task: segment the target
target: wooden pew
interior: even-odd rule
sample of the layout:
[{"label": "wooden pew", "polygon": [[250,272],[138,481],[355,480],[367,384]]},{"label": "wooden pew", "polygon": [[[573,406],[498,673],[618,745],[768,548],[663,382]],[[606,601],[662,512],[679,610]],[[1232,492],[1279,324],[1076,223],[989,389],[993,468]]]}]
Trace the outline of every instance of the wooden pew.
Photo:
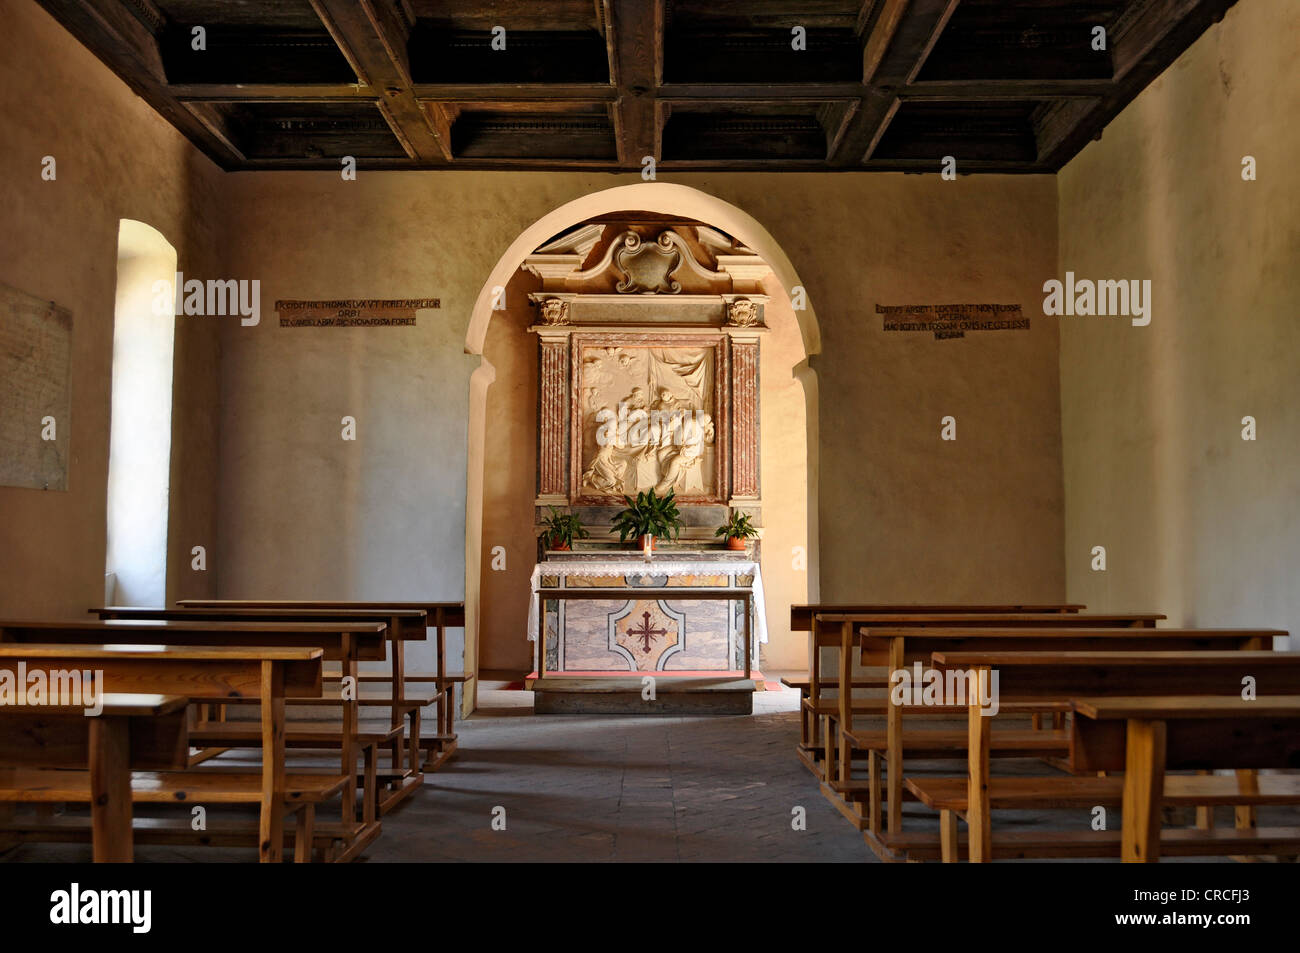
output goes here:
[{"label": "wooden pew", "polygon": [[[908,616],[920,614],[1040,614],[1075,613],[1087,607],[1080,605],[1022,605],[1000,604],[967,605],[909,604],[797,604],[791,606],[791,632],[814,632],[814,619],[817,614],[884,616]],[[809,671],[807,676],[784,676],[779,681],[784,685],[800,692],[800,741],[796,749],[797,756],[816,774],[820,773],[816,762],[820,754],[819,719],[815,711],[805,704],[811,695],[820,696],[820,669],[819,648],[810,636]],[[859,678],[853,682],[853,688],[876,689],[889,687],[885,678]]]},{"label": "wooden pew", "polygon": [[[1001,700],[1059,700],[1079,697],[1209,695],[1240,696],[1243,676],[1256,677],[1261,697],[1300,694],[1300,654],[1247,649],[1234,651],[986,651],[935,651],[932,659],[936,670],[980,673],[997,669]],[[955,859],[955,814],[965,813],[969,830],[969,855],[972,862],[985,862],[993,858],[991,824],[992,799],[996,794],[999,806],[1033,807],[1049,787],[1068,796],[1077,779],[1069,777],[1038,779],[1038,786],[1014,806],[1015,787],[990,779],[990,719],[981,715],[977,700],[968,710],[967,793],[962,799],[958,787],[936,784],[950,779],[909,779],[908,788],[923,801],[950,815],[941,819],[941,833],[949,859]],[[1213,804],[1215,780],[1211,779],[1181,779],[1182,789],[1197,806]],[[1069,768],[1073,771],[1106,770],[1072,739]],[[1287,635],[1280,630],[1236,630],[1240,635],[1259,640]],[[1228,633],[1234,630],[1180,630],[1188,632]],[[942,805],[934,795],[943,792]]]},{"label": "wooden pew", "polygon": [[[1123,770],[1121,857],[1124,862],[1157,862],[1160,858],[1162,804],[1179,782],[1189,780],[1198,787],[1218,787],[1224,789],[1216,802],[1244,806],[1300,804],[1300,776],[1257,776],[1253,769],[1300,767],[1300,695],[1267,696],[1246,700],[1239,696],[1101,697],[1071,700],[1078,770]],[[1265,847],[1289,853],[1300,852],[1300,828],[1264,831],[1251,827],[1245,829]],[[1165,775],[1166,770],[1177,769],[1238,769],[1237,776],[1184,779]]]},{"label": "wooden pew", "polygon": [[[401,644],[394,644],[394,665],[403,672],[404,685],[414,682],[435,684],[441,694],[436,711],[436,735],[421,738],[420,748],[427,752],[423,772],[435,771],[454,754],[457,748],[457,736],[454,730],[455,714],[455,687],[475,677],[473,672],[449,672],[447,668],[445,630],[449,628],[465,628],[465,610],[463,602],[418,601],[414,602],[285,600],[179,600],[177,606],[200,608],[275,608],[289,609],[425,611],[428,626],[435,630],[436,673],[405,673]],[[362,673],[358,676],[362,682],[378,680],[377,673]]]},{"label": "wooden pew", "polygon": [[[383,660],[388,627],[382,622],[344,622],[333,619],[317,623],[270,621],[178,621],[143,619],[121,619],[105,621],[62,621],[0,622],[0,642],[56,641],[71,644],[160,644],[213,647],[268,646],[319,648],[326,659],[339,660],[346,673],[355,675],[359,660]],[[345,786],[340,800],[341,826],[321,836],[341,839],[346,845],[341,855],[330,859],[349,860],[356,856],[379,835],[376,751],[402,731],[400,727],[384,732],[363,732],[359,726],[359,703],[354,699],[329,699],[342,713],[342,725],[286,724],[284,744],[297,748],[327,748],[340,750],[341,774],[355,780],[359,755],[365,764],[360,782]],[[264,736],[255,723],[206,722],[191,729],[190,738],[198,746],[211,749],[254,748],[264,745]],[[289,693],[289,698],[322,697],[321,687],[315,685],[305,693]],[[363,792],[361,822],[356,822],[358,786]],[[226,703],[230,699],[207,699]]]},{"label": "wooden pew", "polygon": [[[1051,648],[1062,651],[1107,649],[1124,652],[1230,650],[1254,650],[1277,633],[1273,630],[1194,630],[1154,628],[1151,615],[1131,615],[1127,628],[1090,628],[1078,623],[1103,618],[1114,623],[1116,616],[1071,616],[1068,622],[1025,624],[1022,620],[990,627],[943,624],[928,627],[864,626],[859,631],[861,665],[884,665],[890,672],[922,663],[928,666],[931,654],[976,649],[989,651]],[[863,831],[869,846],[880,856],[893,858],[905,843],[916,849],[925,846],[925,838],[901,838],[903,800],[914,794],[903,783],[903,761],[909,752],[918,757],[965,757],[968,740],[963,732],[904,732],[904,718],[910,708],[884,704],[885,730],[854,730],[854,710],[841,705],[838,756],[823,785],[823,793]],[[1068,737],[1061,727],[1048,732],[1020,730],[998,734],[993,756],[1063,758],[1068,752]],[[1009,714],[1042,708],[1067,711],[1069,696],[1036,695],[1020,698],[1003,694],[1003,711]],[[850,774],[854,752],[864,752],[869,759],[866,783],[855,782]],[[883,831],[880,825],[882,799],[888,812]],[[841,678],[847,669],[847,655],[841,654]],[[964,719],[964,710],[946,709],[948,713]],[[852,798],[866,796],[867,811]]]},{"label": "wooden pew", "polygon": [[188,766],[187,697],[176,695],[104,693],[98,700],[99,714],[88,717],[86,705],[63,699],[56,703],[0,705],[0,799],[15,798],[29,783],[14,769],[57,769],[84,764],[88,770],[84,778],[91,807],[94,862],[132,862],[132,771],[183,769]]},{"label": "wooden pew", "polygon": [[[390,726],[400,731],[406,721],[410,723],[409,748],[396,736],[390,743],[391,771],[376,773],[380,787],[378,810],[381,817],[418,789],[423,780],[418,754],[422,708],[441,703],[441,692],[414,690],[406,684],[402,664],[405,642],[426,639],[426,615],[423,610],[371,609],[227,608],[164,608],[112,606],[90,609],[102,619],[133,619],[171,621],[350,622],[377,622],[385,625],[389,648],[390,671],[387,678],[388,692],[366,693],[358,681],[357,703],[362,708],[380,706],[390,708]],[[289,699],[289,705],[334,705],[335,701],[327,696],[313,699]]]},{"label": "wooden pew", "polygon": [[[0,642],[0,669],[16,679],[20,671],[90,670],[99,674],[103,690],[114,693],[153,694],[184,694],[193,701],[247,700],[260,704],[263,757],[261,771],[251,774],[213,774],[207,782],[202,797],[259,805],[257,844],[261,862],[280,862],[284,844],[284,811],[293,798],[285,767],[284,730],[284,700],[287,692],[303,695],[321,691],[321,649],[289,648],[47,644]],[[295,782],[303,799],[338,790],[350,778],[325,776],[314,782],[304,776]],[[155,787],[166,799],[185,793],[184,781],[172,786],[168,779],[190,777],[191,773],[158,776]],[[56,800],[75,801],[76,789],[52,792]],[[45,622],[41,630],[54,637],[62,632],[57,625]],[[6,635],[16,630],[13,623],[2,622],[0,629]],[[66,623],[73,627],[88,623]]]},{"label": "wooden pew", "polygon": [[[821,765],[813,754],[800,750],[801,759],[824,783],[835,778],[834,753],[839,747],[838,729],[841,701],[824,699],[823,693],[847,678],[846,673],[850,671],[855,628],[866,625],[886,625],[897,628],[948,627],[1124,627],[1151,628],[1166,616],[1158,613],[1084,614],[1072,611],[1036,613],[1008,613],[986,612],[975,613],[939,612],[906,613],[889,611],[884,613],[817,613],[813,618],[809,643],[810,669],[816,676],[811,682],[808,697],[801,706],[814,722],[824,726]],[[821,677],[819,662],[824,648],[835,648],[839,661],[837,676],[829,680]],[[851,702],[855,711],[862,714],[885,714],[883,699]],[[887,679],[882,679],[882,684],[868,686],[887,688]],[[814,726],[811,730],[814,740],[820,732]]]}]

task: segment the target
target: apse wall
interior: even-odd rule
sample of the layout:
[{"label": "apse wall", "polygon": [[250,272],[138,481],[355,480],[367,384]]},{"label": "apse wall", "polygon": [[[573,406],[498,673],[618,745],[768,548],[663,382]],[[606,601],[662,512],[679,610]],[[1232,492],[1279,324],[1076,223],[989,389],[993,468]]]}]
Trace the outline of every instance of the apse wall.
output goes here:
[{"label": "apse wall", "polygon": [[[486,279],[510,243],[535,221],[571,199],[640,178],[579,173],[366,172],[351,181],[323,172],[231,174],[224,185],[232,272],[260,280],[267,313],[258,327],[227,327],[223,340],[221,472],[221,595],[459,598],[464,591],[464,508],[469,377],[480,361],[462,353],[470,314]],[[820,550],[821,598],[903,601],[1054,601],[1063,597],[1062,516],[1056,323],[1035,316],[1029,331],[974,332],[959,340],[937,340],[927,332],[885,332],[875,304],[1021,303],[1030,316],[1056,263],[1056,197],[1051,177],[782,174],[660,175],[734,204],[762,223],[794,264],[821,323],[822,353],[813,358],[820,390]],[[420,312],[415,328],[278,328],[270,306],[275,299],[438,297],[440,309]],[[509,452],[491,460],[484,480],[508,481],[508,470],[533,467],[535,432],[516,427]],[[525,594],[531,561],[513,557],[494,586]],[[795,658],[802,643],[783,626],[771,633]],[[341,440],[341,417],[357,418],[358,440]],[[956,418],[957,440],[941,441],[941,418]],[[492,541],[483,539],[484,574]]]},{"label": "apse wall", "polygon": [[[1286,0],[1238,3],[1059,174],[1061,269],[1091,279],[1150,279],[1152,320],[1144,328],[1116,318],[1063,317],[1060,359],[1065,471],[1068,596],[1096,608],[1161,610],[1175,622],[1201,626],[1274,626],[1300,632],[1300,594],[1294,574],[1300,559],[1300,341],[1296,302],[1300,299],[1300,187],[1293,161],[1300,144],[1300,68],[1296,56],[1300,6]],[[1106,547],[1106,571],[1093,570],[1095,546]],[[1243,440],[1244,417],[1255,419],[1256,440]],[[1255,180],[1243,179],[1247,156],[1254,158]]]},{"label": "apse wall", "polygon": [[[0,126],[6,133],[0,154],[0,281],[72,311],[71,419],[56,423],[70,432],[69,482],[66,492],[0,487],[0,608],[7,617],[84,617],[88,607],[103,603],[114,312],[120,219],[136,219],[156,228],[177,251],[180,270],[206,278],[219,276],[219,195],[225,176],[34,2],[5,4],[5,28],[0,34]],[[167,589],[170,597],[215,595],[215,571],[192,571],[190,549],[215,545],[217,318],[178,317],[175,328]],[[46,156],[54,158],[54,179],[41,177]]]}]

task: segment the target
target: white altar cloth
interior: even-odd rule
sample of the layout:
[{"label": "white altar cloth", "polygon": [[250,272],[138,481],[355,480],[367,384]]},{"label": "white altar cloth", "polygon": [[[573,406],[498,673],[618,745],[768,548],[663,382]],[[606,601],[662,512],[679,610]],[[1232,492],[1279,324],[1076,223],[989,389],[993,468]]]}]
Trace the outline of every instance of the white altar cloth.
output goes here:
[{"label": "white altar cloth", "polygon": [[[753,584],[749,588],[753,592],[754,628],[758,643],[766,644],[768,640],[764,595],[760,566],[756,561],[741,559],[696,559],[668,557],[656,557],[647,562],[642,559],[626,559],[592,560],[580,559],[550,560],[536,564],[531,575],[527,639],[533,643],[537,640],[538,625],[536,592],[541,588],[541,577],[546,576],[641,576],[726,575],[753,576]],[[689,601],[690,588],[683,586],[680,601]],[[631,588],[629,597],[634,597],[636,589]]]}]

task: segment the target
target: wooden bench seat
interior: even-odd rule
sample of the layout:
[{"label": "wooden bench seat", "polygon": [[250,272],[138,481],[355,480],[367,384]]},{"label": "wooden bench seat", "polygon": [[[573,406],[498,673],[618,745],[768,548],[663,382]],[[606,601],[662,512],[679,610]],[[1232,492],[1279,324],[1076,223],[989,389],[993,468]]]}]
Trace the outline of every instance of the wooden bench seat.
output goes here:
[{"label": "wooden bench seat", "polygon": [[[396,707],[403,710],[411,707],[422,708],[431,706],[443,697],[443,691],[413,691],[408,688],[402,697],[394,699],[389,691],[359,691],[356,697],[357,704],[363,707]],[[286,698],[286,704],[291,705],[326,707],[339,705],[339,699],[330,697]]]},{"label": "wooden bench seat", "polygon": [[[464,683],[472,678],[470,674],[462,672],[449,672],[443,676],[436,673],[406,673],[404,677],[406,682]],[[391,677],[388,673],[367,671],[357,673],[358,682],[382,682],[387,683],[391,681]],[[341,673],[327,670],[323,676],[326,681],[336,681],[341,680]]]},{"label": "wooden bench seat", "polygon": [[[1003,699],[1072,698],[1076,713],[1071,722],[1070,767],[1075,773],[1123,770],[1128,783],[1124,790],[1124,860],[1157,861],[1161,849],[1160,806],[1165,800],[1165,770],[1238,769],[1246,786],[1234,791],[1231,778],[1171,778],[1170,792],[1192,791],[1191,804],[1213,806],[1216,792],[1228,796],[1237,808],[1237,828],[1250,829],[1255,807],[1263,803],[1289,803],[1295,789],[1289,781],[1269,782],[1269,802],[1254,801],[1249,796],[1264,789],[1254,769],[1294,767],[1300,757],[1300,655],[1250,649],[1231,651],[987,651],[935,651],[932,664],[945,671],[972,672],[998,671]],[[964,813],[972,833],[970,859],[984,862],[992,856],[990,756],[993,742],[989,721],[973,706],[968,717],[969,746],[967,777],[958,780],[972,792]],[[1259,687],[1260,701],[1245,701],[1239,696],[1246,677]],[[956,836],[956,813],[948,812],[940,820],[949,842]],[[1239,634],[1270,637],[1285,633],[1242,630]],[[1204,630],[1218,636],[1227,630]]]},{"label": "wooden bench seat", "polygon": [[[134,631],[135,623],[0,621],[0,670],[15,674],[24,667],[54,671],[91,669],[98,674],[101,688],[109,693],[145,693],[186,696],[190,701],[224,703],[241,700],[259,705],[258,731],[268,739],[259,771],[248,772],[258,778],[256,803],[259,815],[257,836],[248,843],[256,845],[262,862],[279,862],[284,842],[283,818],[286,807],[284,748],[281,742],[285,694],[304,695],[320,691],[322,650],[318,647],[176,646],[161,644],[169,633],[218,637],[226,631],[215,624],[140,623],[150,636],[148,644],[85,644],[94,638]],[[10,765],[43,769],[62,766],[47,749],[39,759],[9,760]],[[112,755],[107,762],[116,766],[123,792],[130,792],[130,759]],[[118,812],[127,816],[134,796],[117,797]],[[97,791],[92,799],[92,811],[102,797]],[[307,812],[307,804],[298,813],[301,825]],[[83,719],[93,729],[100,719]],[[189,748],[182,743],[178,752],[183,757]],[[89,767],[95,772],[93,756]]]},{"label": "wooden bench seat", "polygon": [[[190,728],[190,740],[196,745],[227,748],[260,747],[262,743],[260,724],[253,722],[227,722],[211,722]],[[294,748],[316,748],[337,750],[343,742],[339,725],[328,722],[285,722],[285,747]],[[382,745],[403,737],[405,729],[400,725],[381,728],[358,728],[354,736],[358,744],[365,746]]]},{"label": "wooden bench seat", "polygon": [[[992,732],[990,742],[991,756],[1001,758],[1067,756],[1069,748],[1069,733],[1063,730],[1043,729],[1014,729]],[[949,757],[966,757],[968,750],[969,739],[967,729],[931,729],[904,727],[902,734],[902,744],[909,758],[930,759]],[[884,751],[888,745],[887,731],[882,729],[857,729],[841,732],[841,737],[855,748],[874,751]]]},{"label": "wooden bench seat", "polygon": [[[191,610],[108,607],[93,611],[112,617],[98,621],[21,623],[6,624],[0,635],[5,641],[32,642],[48,636],[69,644],[84,644],[108,637],[132,645],[172,640],[183,646],[220,648],[270,646],[312,647],[321,650],[322,658],[335,661],[342,670],[355,675],[360,661],[385,659],[388,642],[400,645],[407,639],[426,638],[422,612],[408,612],[389,619],[373,612],[360,612],[344,619],[297,611],[256,610],[225,617],[223,613],[204,609]],[[338,739],[331,747],[340,752],[340,774],[354,775],[358,757],[370,760],[360,777],[374,777],[375,753],[353,737],[361,706],[344,698],[321,699],[322,680],[319,675],[308,691],[286,691],[286,699],[314,697],[313,703],[340,707],[343,722],[335,729]],[[373,788],[362,791],[365,807],[377,811],[371,822],[420,785],[423,776],[412,770],[409,783],[383,797]],[[191,759],[191,766],[220,754],[223,747],[198,738],[194,745],[208,748]],[[346,790],[340,800],[340,816],[351,820],[357,804],[356,790]],[[394,763],[400,761],[406,749],[394,740]],[[396,712],[390,722],[400,727],[403,714]],[[419,715],[410,711],[405,715],[416,726]]]},{"label": "wooden bench seat", "polygon": [[[1017,630],[1110,627],[1150,630],[1166,616],[1158,613],[1080,614],[1078,605],[1005,607],[990,605],[973,607],[957,606],[820,606],[792,607],[792,629],[809,631],[809,697],[820,703],[823,693],[862,677],[852,675],[852,647],[856,631],[879,627],[916,631],[938,628]],[[829,758],[808,754],[808,749],[822,747],[829,751],[837,747],[838,713],[816,714],[801,710],[800,741],[796,748],[802,760],[823,780],[834,777],[835,767]],[[823,676],[823,650],[836,650],[840,659],[836,670]],[[862,665],[899,668],[887,653],[869,661],[863,654]],[[889,684],[883,675],[881,688]]]},{"label": "wooden bench seat", "polygon": [[[260,772],[231,772],[202,769],[171,772],[134,772],[130,778],[133,803],[148,804],[188,802],[201,805],[214,804],[259,804],[262,796],[262,777]],[[28,803],[90,803],[92,798],[89,772],[60,769],[0,768],[0,801]],[[286,802],[322,803],[340,794],[346,781],[342,775],[286,773],[284,793]]]},{"label": "wooden bench seat", "polygon": [[[388,602],[331,600],[179,600],[176,605],[183,608],[210,609],[301,611],[345,611],[398,613],[416,611],[425,613],[425,625],[434,631],[434,663],[439,674],[410,676],[405,673],[404,642],[398,638],[392,642],[392,677],[374,677],[380,673],[357,673],[358,681],[386,680],[395,685],[405,685],[407,681],[435,680],[440,687],[473,680],[473,673],[448,673],[446,654],[446,628],[464,628],[466,621],[464,601],[410,601]],[[455,714],[455,691],[447,691],[436,703],[434,735],[422,735],[414,750],[427,752],[422,765],[410,764],[411,771],[432,772],[441,767],[457,751],[457,737],[454,730]],[[391,752],[395,763],[400,754],[395,747]],[[402,717],[395,711],[392,719],[396,724]],[[423,780],[413,774],[413,781]],[[414,790],[414,783],[405,790]],[[386,804],[397,803],[390,799]]]},{"label": "wooden bench seat", "polygon": [[[860,660],[863,665],[885,663],[891,671],[911,670],[915,664],[963,673],[998,666],[989,660],[1049,655],[1099,659],[1121,659],[1149,654],[1161,661],[1191,657],[1244,660],[1257,654],[1259,647],[1286,633],[1273,629],[1156,629],[1156,614],[1134,614],[1126,624],[1117,624],[1122,617],[1073,615],[1052,625],[1020,618],[1013,623],[988,626],[946,623],[907,627],[888,622],[859,626],[856,619],[842,622],[840,634],[840,678],[848,678],[854,629],[861,641]],[[1059,689],[1079,677],[1084,665],[1063,674],[1033,672],[1034,687],[1022,694],[1008,684],[1006,671],[1001,669],[1000,711],[1009,711],[1008,704],[1047,701],[1059,703],[1078,693]],[[892,801],[887,820],[888,830],[900,831],[904,758],[914,756],[904,743],[884,746],[886,800]],[[833,745],[835,731],[844,725],[852,729],[854,714],[847,706],[837,716],[827,716],[827,754],[823,780],[832,780],[852,772],[852,743]],[[904,711],[893,706],[886,711],[887,731],[903,729]],[[941,664],[941,660],[967,659],[966,665]],[[1104,619],[1108,628],[1095,628],[1088,624]],[[968,661],[977,656],[987,660],[980,666]],[[995,719],[981,718],[984,732]],[[1104,686],[1105,678],[1081,683]],[[1065,723],[1058,712],[1056,725]],[[829,620],[819,615],[817,625]],[[1208,669],[1197,674],[1208,679]]]},{"label": "wooden bench seat", "polygon": [[[380,829],[357,822],[345,824],[336,821],[314,822],[315,802],[303,801],[293,810],[298,820],[296,828],[284,827],[281,850],[291,852],[298,862],[310,861],[315,847],[326,862],[346,862],[377,838]],[[245,848],[260,835],[257,821],[226,820],[203,831],[194,831],[190,816],[180,817],[134,817],[132,829],[134,843],[157,846],[188,847],[196,844],[206,847]],[[0,820],[0,834],[18,841],[34,841],[44,843],[86,843],[93,839],[91,818],[70,814],[37,817],[17,815]]]},{"label": "wooden bench seat", "polygon": [[[987,788],[990,809],[1048,809],[1089,808],[1093,806],[1118,807],[1123,799],[1123,777],[1086,777],[1059,776],[1055,777],[992,777]],[[1284,806],[1300,803],[1300,775],[1262,775],[1248,782],[1236,776],[1220,775],[1193,776],[1170,775],[1165,777],[1162,802],[1171,806],[1217,805],[1222,806]],[[969,783],[966,778],[907,776],[906,787],[923,803],[934,810],[963,812],[967,811]]]},{"label": "wooden bench seat", "polygon": [[[1055,702],[1054,701],[1006,702],[1000,706],[999,712],[1005,714],[1019,714],[1028,715],[1070,711],[1069,701]],[[897,706],[907,715],[936,715],[965,720],[968,712],[967,705],[908,705]],[[850,703],[853,714],[886,715],[892,706],[888,698],[856,698]],[[839,699],[823,699],[815,704],[810,698],[803,702],[804,709],[820,715],[837,714],[840,710]]]},{"label": "wooden bench seat", "polygon": [[[1289,856],[1300,854],[1300,827],[1271,827],[1267,828],[1167,829],[1160,833],[1160,850],[1162,855],[1173,857]],[[1045,859],[1119,858],[1121,854],[1121,830],[1094,831],[1088,829],[1073,831],[1051,830],[1017,830],[1001,832],[992,845],[992,860]],[[892,833],[865,831],[864,838],[875,854],[888,861],[933,861],[942,859],[941,835],[936,832],[909,831]],[[957,857],[962,860],[968,856],[968,838],[964,831],[957,836]]]}]

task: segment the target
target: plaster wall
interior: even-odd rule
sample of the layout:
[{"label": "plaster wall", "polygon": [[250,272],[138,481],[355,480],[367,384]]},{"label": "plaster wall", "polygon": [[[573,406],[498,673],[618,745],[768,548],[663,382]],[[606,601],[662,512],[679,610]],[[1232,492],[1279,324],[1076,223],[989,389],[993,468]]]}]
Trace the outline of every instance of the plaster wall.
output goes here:
[{"label": "plaster wall", "polygon": [[[135,219],[154,227],[176,248],[180,270],[209,277],[219,268],[221,172],[35,3],[6,3],[0,46],[0,126],[6,134],[0,160],[0,281],[72,310],[71,419],[57,424],[70,429],[69,487],[63,492],[0,487],[0,612],[10,617],[37,616],[85,618],[86,608],[104,602],[107,482],[114,313],[120,219]],[[217,322],[204,317],[178,318],[175,330],[167,588],[168,598],[216,594],[215,570],[199,573],[190,570],[190,547],[211,544],[216,535]],[[43,159],[54,158],[55,179],[42,179]]]},{"label": "plaster wall", "polygon": [[[1300,597],[1294,572],[1300,561],[1300,333],[1295,306],[1300,297],[1300,186],[1292,165],[1300,140],[1299,6],[1286,0],[1238,3],[1059,174],[1061,272],[1072,270],[1081,278],[1151,280],[1151,324],[1136,328],[1125,318],[1061,317],[1061,374],[1068,596],[1098,609],[1151,609],[1166,612],[1172,622],[1203,626],[1256,625],[1300,630]],[[1106,571],[1092,570],[1094,546],[1106,547]],[[1246,415],[1257,420],[1257,441],[1241,439]],[[1243,156],[1255,157],[1256,180],[1242,178]]]}]

